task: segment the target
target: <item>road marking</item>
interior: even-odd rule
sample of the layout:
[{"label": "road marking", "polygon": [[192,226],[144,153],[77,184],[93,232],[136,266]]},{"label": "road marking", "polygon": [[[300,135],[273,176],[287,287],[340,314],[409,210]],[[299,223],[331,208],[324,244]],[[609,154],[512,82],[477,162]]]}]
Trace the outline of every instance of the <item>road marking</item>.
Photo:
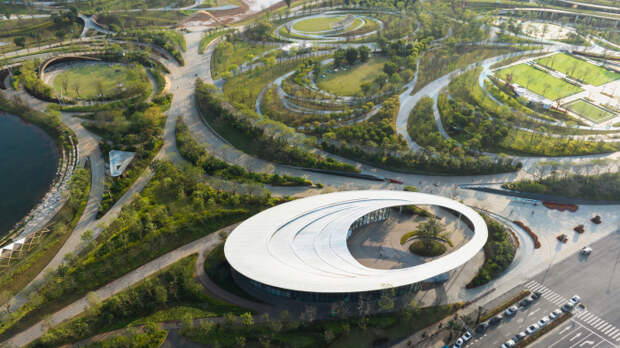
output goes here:
[{"label": "road marking", "polygon": [[589,340],[587,341],[583,341],[579,346],[579,347],[583,347],[587,345],[594,345],[595,341],[591,341]]},{"label": "road marking", "polygon": [[604,322],[603,321],[603,325],[600,325],[602,326],[595,328],[597,329],[604,333],[604,331],[610,327],[611,325],[611,324]]},{"label": "road marking", "polygon": [[535,314],[536,313],[541,310],[541,308],[537,308],[537,309],[528,314],[528,316],[531,316]]},{"label": "road marking", "polygon": [[596,325],[597,324],[601,321],[602,321],[602,319],[597,317],[594,321],[586,323],[592,326]]},{"label": "road marking", "polygon": [[607,335],[611,333],[612,331],[616,330],[615,326],[610,326],[612,327],[607,328],[603,333]]},{"label": "road marking", "polygon": [[580,332],[576,334],[574,334],[576,335],[572,337],[569,341],[572,341],[576,339],[582,335],[582,333]]},{"label": "road marking", "polygon": [[620,329],[616,328],[608,335],[612,336],[619,332],[620,330]]},{"label": "road marking", "polygon": [[583,325],[573,318],[570,319],[570,320],[583,328],[589,331],[597,337],[604,341],[613,346],[615,346],[615,345],[611,343],[611,342],[595,332],[589,329]]},{"label": "road marking", "polygon": [[[577,346],[581,347],[582,342],[583,342],[591,336],[592,335],[591,333],[587,335],[574,344],[569,347],[572,348]],[[594,343],[594,341],[591,342]]]},{"label": "road marking", "polygon": [[566,327],[558,333],[560,335],[568,330],[569,330],[573,327],[568,326]]}]

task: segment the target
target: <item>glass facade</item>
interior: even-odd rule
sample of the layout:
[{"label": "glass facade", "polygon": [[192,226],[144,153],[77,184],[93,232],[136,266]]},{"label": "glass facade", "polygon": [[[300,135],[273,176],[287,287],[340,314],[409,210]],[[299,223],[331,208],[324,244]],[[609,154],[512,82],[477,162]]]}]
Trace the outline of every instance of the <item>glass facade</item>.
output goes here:
[{"label": "glass facade", "polygon": [[357,219],[351,226],[347,234],[347,238],[350,237],[351,233],[356,230],[356,229],[371,223],[383,221],[387,220],[389,217],[391,208],[383,208],[371,212]]}]

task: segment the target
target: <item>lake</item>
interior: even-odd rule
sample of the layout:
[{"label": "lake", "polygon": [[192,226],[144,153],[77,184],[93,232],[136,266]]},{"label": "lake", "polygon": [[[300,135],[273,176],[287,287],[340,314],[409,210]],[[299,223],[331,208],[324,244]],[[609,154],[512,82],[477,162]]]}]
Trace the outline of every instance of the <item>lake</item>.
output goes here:
[{"label": "lake", "polygon": [[41,129],[23,121],[18,117],[4,113],[0,113],[0,237],[4,236],[9,230],[35,207],[47,192],[55,176],[59,156],[55,141]]}]

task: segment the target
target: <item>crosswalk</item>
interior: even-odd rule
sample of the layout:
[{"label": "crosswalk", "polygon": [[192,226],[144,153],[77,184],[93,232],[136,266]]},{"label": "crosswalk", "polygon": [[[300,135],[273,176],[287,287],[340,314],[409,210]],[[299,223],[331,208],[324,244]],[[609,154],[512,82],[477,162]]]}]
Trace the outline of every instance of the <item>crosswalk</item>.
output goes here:
[{"label": "crosswalk", "polygon": [[[613,342],[617,343],[620,342],[620,328],[617,328],[596,315],[586,310],[574,314],[573,318],[583,325],[591,329],[598,334]],[[551,290],[543,285],[533,280],[525,284],[525,287],[532,291],[541,291],[542,297],[556,305],[560,306],[567,302],[567,299]]]}]

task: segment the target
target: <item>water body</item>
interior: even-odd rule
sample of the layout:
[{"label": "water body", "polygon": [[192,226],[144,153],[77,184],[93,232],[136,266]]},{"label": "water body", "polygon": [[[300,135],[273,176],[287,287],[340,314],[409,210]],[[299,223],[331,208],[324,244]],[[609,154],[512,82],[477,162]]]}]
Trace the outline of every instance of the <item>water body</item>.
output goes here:
[{"label": "water body", "polygon": [[55,176],[59,156],[55,141],[41,129],[23,121],[18,117],[0,112],[0,237],[4,235],[36,206],[47,192]]}]

